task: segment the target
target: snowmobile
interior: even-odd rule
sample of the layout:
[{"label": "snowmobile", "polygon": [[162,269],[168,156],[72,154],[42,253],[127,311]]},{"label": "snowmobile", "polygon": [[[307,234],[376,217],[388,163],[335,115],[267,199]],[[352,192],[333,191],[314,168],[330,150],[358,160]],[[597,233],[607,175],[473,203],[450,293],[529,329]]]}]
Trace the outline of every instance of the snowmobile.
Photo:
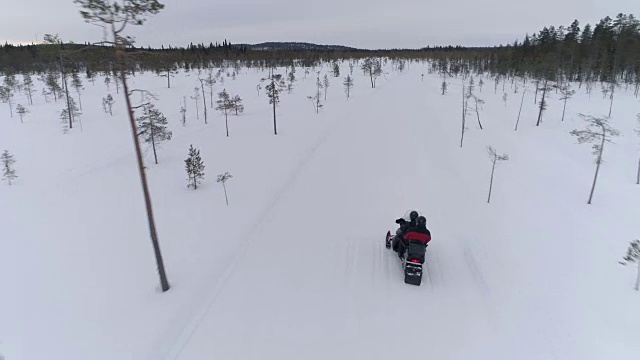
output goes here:
[{"label": "snowmobile", "polygon": [[[423,266],[425,259],[427,245],[419,241],[409,241],[403,254],[399,257],[404,274],[404,282],[408,284],[419,286],[422,280]],[[390,249],[394,247],[393,251],[397,251],[397,243],[394,242],[395,237],[399,235],[403,230],[398,229],[395,235],[391,235],[391,231],[388,231],[386,236],[385,243],[386,248]]]}]

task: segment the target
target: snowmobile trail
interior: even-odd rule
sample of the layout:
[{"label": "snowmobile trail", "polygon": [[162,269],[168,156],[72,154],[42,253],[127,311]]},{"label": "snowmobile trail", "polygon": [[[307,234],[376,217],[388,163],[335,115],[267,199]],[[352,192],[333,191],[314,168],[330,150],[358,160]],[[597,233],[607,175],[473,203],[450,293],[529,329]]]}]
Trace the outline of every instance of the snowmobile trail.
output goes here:
[{"label": "snowmobile trail", "polygon": [[[434,293],[432,280],[419,287],[403,284],[401,268],[393,253],[384,249],[384,233],[394,225],[392,221],[412,206],[423,206],[434,234],[434,242],[443,242],[428,248],[428,262],[439,256],[455,257],[459,247],[448,247],[437,216],[430,217],[426,208],[443,209],[447,194],[441,192],[442,183],[452,181],[449,176],[438,177],[450,167],[424,150],[431,124],[416,114],[423,101],[419,93],[402,104],[384,104],[385,93],[399,90],[409,78],[401,78],[372,93],[381,100],[368,108],[359,108],[358,116],[343,124],[315,153],[312,162],[307,162],[295,180],[274,205],[268,217],[252,235],[260,239],[246,246],[212,301],[186,336],[179,340],[168,358],[185,360],[207,358],[243,359],[260,354],[261,358],[297,359],[303,352],[308,359],[363,357],[381,359],[412,354],[414,349],[391,347],[387,345],[406,341],[402,333],[393,331],[399,321],[424,324],[423,335],[430,340],[419,352],[448,358],[460,336],[468,340],[467,349],[480,357],[502,352],[494,349],[501,335],[499,330],[488,332],[481,324],[492,324],[490,313],[469,305],[482,296],[475,285],[467,282],[473,275],[463,276],[464,281],[456,283],[459,274],[470,273],[466,265],[448,261],[445,267],[436,266],[436,272],[444,272],[442,292]],[[369,122],[369,118],[381,113],[390,121]],[[412,151],[419,152],[424,164],[417,163]],[[435,187],[431,190],[423,185],[428,181]]]}]

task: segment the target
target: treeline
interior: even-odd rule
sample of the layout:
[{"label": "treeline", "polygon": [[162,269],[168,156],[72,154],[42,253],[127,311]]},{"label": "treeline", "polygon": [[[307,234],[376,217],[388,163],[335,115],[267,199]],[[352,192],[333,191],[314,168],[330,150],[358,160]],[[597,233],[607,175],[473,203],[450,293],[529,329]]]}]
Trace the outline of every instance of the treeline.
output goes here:
[{"label": "treeline", "polygon": [[[545,27],[537,33],[509,45],[483,48],[470,48],[457,46],[383,50],[330,49],[320,50],[303,49],[253,50],[244,45],[233,45],[225,40],[223,44],[192,44],[182,48],[171,47],[158,49],[129,47],[130,71],[152,71],[161,72],[170,69],[195,69],[221,65],[229,61],[244,67],[300,66],[311,67],[330,61],[376,57],[385,57],[415,61],[431,61],[433,67],[444,73],[489,73],[495,76],[520,77],[530,77],[555,81],[598,81],[636,83],[640,82],[640,22],[632,15],[618,14],[615,19],[606,16],[594,26],[587,24],[582,28],[577,20],[567,26],[553,26]],[[88,72],[106,72],[111,70],[115,61],[114,48],[87,44],[37,45],[12,46],[6,44],[0,47],[0,72],[44,72],[59,65],[61,53],[69,67]]]}]

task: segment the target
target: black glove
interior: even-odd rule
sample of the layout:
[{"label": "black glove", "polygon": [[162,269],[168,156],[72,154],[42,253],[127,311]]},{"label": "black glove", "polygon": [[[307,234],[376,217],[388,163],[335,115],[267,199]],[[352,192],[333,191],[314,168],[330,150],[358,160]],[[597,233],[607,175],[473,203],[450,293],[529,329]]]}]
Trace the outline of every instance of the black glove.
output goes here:
[{"label": "black glove", "polygon": [[396,222],[394,223],[399,224],[403,224],[407,221],[402,218],[400,218],[394,221]]}]

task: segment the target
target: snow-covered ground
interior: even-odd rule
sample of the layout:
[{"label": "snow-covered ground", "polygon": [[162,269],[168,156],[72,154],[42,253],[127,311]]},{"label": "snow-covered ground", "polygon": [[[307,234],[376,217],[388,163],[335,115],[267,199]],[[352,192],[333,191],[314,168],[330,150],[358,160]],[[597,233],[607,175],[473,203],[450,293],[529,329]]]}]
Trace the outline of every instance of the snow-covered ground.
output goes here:
[{"label": "snow-covered ground", "polygon": [[[356,66],[353,94],[347,102],[341,82],[350,69],[343,63],[341,78],[332,78],[324,108],[317,115],[306,97],[314,93],[315,76],[299,68],[293,94],[283,94],[278,113],[279,136],[273,136],[271,110],[263,90],[259,95],[255,87],[266,73],[244,68],[235,80],[228,78],[214,87],[245,99],[245,114],[230,117],[230,138],[225,137],[224,116],[208,108],[209,125],[196,118],[193,88],[199,84],[195,71],[177,74],[168,90],[165,79],[148,73],[131,78],[132,87],[148,89],[158,95],[157,107],[167,116],[175,137],[161,147],[157,166],[147,150],[146,161],[158,231],[172,290],[160,294],[130,133],[121,96],[97,79],[95,86],[84,80],[82,128],[63,135],[58,117],[63,102],[48,103],[38,94],[23,124],[0,103],[0,149],[15,154],[18,179],[10,186],[0,183],[0,352],[7,360],[74,359],[386,359],[403,356],[449,359],[623,359],[640,353],[640,294],[633,291],[634,269],[618,265],[629,242],[639,236],[640,186],[634,184],[639,142],[633,131],[640,102],[622,88],[616,94],[611,122],[623,135],[607,146],[593,205],[586,204],[595,165],[588,145],[578,145],[569,132],[585,124],[576,114],[606,115],[609,104],[595,87],[590,100],[583,87],[568,104],[565,122],[561,122],[562,104],[553,91],[541,126],[536,128],[537,110],[529,84],[518,132],[513,130],[521,99],[507,83],[508,102],[502,103],[502,84],[496,94],[491,79],[474,92],[486,102],[481,114],[484,130],[479,129],[474,115],[469,116],[463,149],[459,147],[462,79],[449,78],[449,94],[440,95],[441,76],[427,74],[427,65],[413,63],[403,74],[391,70],[391,62],[374,90]],[[383,245],[384,235],[397,217],[413,207],[425,213],[434,238],[428,250],[424,281],[420,288],[404,284],[399,263]],[[184,163],[190,143],[201,150],[207,177],[198,191],[188,190]],[[485,148],[490,145],[511,158],[497,167],[491,204],[485,203],[491,169]],[[229,170],[235,177],[227,183],[230,205],[225,205],[223,189],[214,177]],[[110,91],[116,100],[113,118],[101,110],[101,99]],[[187,96],[188,125],[180,124],[179,107]],[[15,102],[27,105],[24,95],[17,94]]]}]

